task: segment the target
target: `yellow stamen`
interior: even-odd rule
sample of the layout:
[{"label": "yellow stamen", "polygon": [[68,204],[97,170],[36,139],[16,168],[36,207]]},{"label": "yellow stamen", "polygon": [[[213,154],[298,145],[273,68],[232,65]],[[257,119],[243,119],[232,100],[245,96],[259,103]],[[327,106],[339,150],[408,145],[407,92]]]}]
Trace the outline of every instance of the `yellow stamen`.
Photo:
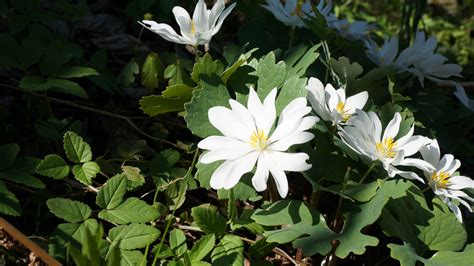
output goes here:
[{"label": "yellow stamen", "polygon": [[195,24],[193,20],[191,20],[191,33],[193,36],[196,32],[196,29]]},{"label": "yellow stamen", "polygon": [[394,149],[396,146],[397,145],[393,138],[389,137],[390,138],[385,138],[382,142],[376,143],[376,149],[377,151],[382,157],[387,158],[394,158],[396,155],[396,151],[395,153]]},{"label": "yellow stamen", "polygon": [[296,16],[294,15],[301,17],[303,14],[302,10],[302,6],[304,2],[305,1],[299,0],[297,3],[297,4],[294,11],[292,12],[292,16]]},{"label": "yellow stamen", "polygon": [[437,187],[441,188],[445,188],[448,182],[449,177],[450,177],[449,173],[448,173],[444,171],[436,171],[431,175],[431,179],[436,183]]},{"label": "yellow stamen", "polygon": [[339,102],[336,107],[336,111],[343,117],[343,121],[346,122],[348,121],[351,116],[352,115],[348,113],[349,111],[350,110],[345,110],[345,103],[343,102]]},{"label": "yellow stamen", "polygon": [[268,137],[263,130],[259,129],[257,130],[259,131],[254,131],[250,138],[250,140],[248,141],[253,148],[260,150],[265,150],[268,145]]}]

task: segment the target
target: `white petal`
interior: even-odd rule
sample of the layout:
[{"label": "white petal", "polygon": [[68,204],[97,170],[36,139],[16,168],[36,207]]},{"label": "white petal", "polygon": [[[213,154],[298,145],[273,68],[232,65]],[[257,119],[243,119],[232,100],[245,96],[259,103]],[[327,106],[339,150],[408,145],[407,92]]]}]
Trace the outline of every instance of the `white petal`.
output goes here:
[{"label": "white petal", "polygon": [[209,109],[208,113],[209,119],[212,125],[216,128],[225,136],[232,137],[244,141],[248,141],[253,132],[252,129],[248,128],[246,124],[243,123],[237,113],[227,108],[221,106],[217,106]]},{"label": "white petal", "polygon": [[241,119],[241,120],[247,127],[253,131],[259,130],[256,127],[254,118],[247,108],[238,102],[230,98],[229,103],[233,111],[237,113]]},{"label": "white petal", "polygon": [[327,84],[325,88],[326,94],[327,104],[330,111],[332,112],[332,110],[336,109],[337,105],[338,104],[340,100],[339,98],[340,98],[337,92],[331,84]]},{"label": "white petal", "polygon": [[275,100],[277,91],[276,89],[273,89],[266,97],[263,104],[261,102],[256,92],[252,88],[249,91],[248,105],[248,109],[254,118],[257,128],[262,130],[268,135],[273,125],[276,118]]},{"label": "white petal", "polygon": [[430,163],[420,159],[412,158],[406,158],[402,160],[398,165],[408,166],[415,167],[425,172],[431,172],[435,170],[434,166],[430,164]]},{"label": "white petal", "polygon": [[384,133],[382,140],[384,140],[390,138],[395,139],[395,138],[397,135],[398,134],[401,121],[401,117],[399,113],[395,113],[395,114],[392,120],[390,121],[385,130]]},{"label": "white petal", "polygon": [[247,143],[233,138],[222,136],[210,136],[198,142],[198,147],[201,149],[213,150],[218,149],[225,148],[229,148],[242,145]]},{"label": "white petal", "polygon": [[234,160],[246,155],[247,154],[254,150],[250,145],[246,144],[242,145],[236,146],[229,148],[224,148],[212,150],[205,153],[200,159],[201,163],[206,164],[221,160]]},{"label": "white petal", "polygon": [[447,203],[447,205],[453,212],[460,223],[463,223],[463,220],[461,212],[458,206],[451,202],[452,201],[447,200],[446,205]]},{"label": "white petal", "polygon": [[230,171],[231,171],[234,164],[234,161],[224,161],[214,172],[211,177],[210,184],[210,186],[214,189],[222,189],[224,186],[226,182],[227,177]]},{"label": "white petal", "polygon": [[305,162],[310,158],[306,153],[291,153],[275,151],[268,152],[268,160],[271,160],[273,164],[272,168],[277,168],[281,170],[286,171],[300,172],[305,171],[311,168],[311,165]]},{"label": "white petal", "polygon": [[210,14],[208,23],[210,28],[213,28],[218,19],[225,7],[225,5],[224,0],[217,0],[213,6]]},{"label": "white petal", "polygon": [[298,144],[302,144],[307,142],[313,139],[314,137],[315,136],[311,133],[307,132],[298,132],[300,133],[293,134],[287,137],[281,139],[275,142],[268,147],[270,149],[276,151],[286,151],[292,146]]},{"label": "white petal", "polygon": [[168,41],[180,44],[186,44],[195,45],[192,41],[185,38],[177,34],[174,29],[170,26],[166,24],[161,23],[159,24],[154,21],[148,20],[143,20],[140,24],[148,29],[153,32],[159,35],[164,39]]},{"label": "white petal", "polygon": [[188,38],[192,38],[192,22],[189,13],[183,8],[179,6],[175,6],[172,10],[172,11],[179,26],[181,31],[182,36],[187,36]]},{"label": "white petal", "polygon": [[440,159],[440,149],[437,140],[432,140],[429,145],[424,146],[420,149],[420,153],[421,153],[423,159],[428,162],[434,166],[436,166],[438,163]]},{"label": "white petal", "polygon": [[368,97],[368,93],[366,91],[362,91],[364,92],[359,93],[348,98],[347,99],[345,103],[346,108],[349,109],[351,114],[355,113],[355,110],[358,109],[362,109],[365,105],[367,101]]},{"label": "white petal", "polygon": [[[236,2],[235,2],[232,4],[222,12],[216,24],[212,30],[212,35],[215,35],[220,29],[225,19],[230,13],[236,5]],[[212,24],[211,27],[213,26]]]},{"label": "white petal", "polygon": [[309,78],[308,84],[306,88],[308,91],[308,97],[307,95],[308,100],[312,106],[316,114],[322,118],[322,119],[327,121],[331,120],[331,115],[327,108],[325,96],[325,93],[324,86],[320,80],[316,78]]},{"label": "white petal", "polygon": [[458,189],[456,190],[467,188],[474,188],[474,180],[471,179],[471,178],[464,176],[453,176],[449,178],[449,184],[448,182],[449,189]]},{"label": "white petal", "polygon": [[436,166],[437,169],[443,171],[448,168],[452,163],[454,159],[454,156],[451,154],[445,154],[441,159]]},{"label": "white petal", "polygon": [[198,32],[204,32],[209,30],[208,23],[207,8],[204,0],[199,0],[197,4],[196,5],[193,15],[193,20],[195,24],[196,30]]},{"label": "white petal", "polygon": [[267,184],[269,175],[269,171],[264,153],[262,153],[259,157],[257,163],[257,167],[254,175],[252,179],[252,183],[254,187],[258,192],[263,191],[267,189]]},{"label": "white petal", "polygon": [[276,168],[271,168],[269,169],[275,182],[276,186],[280,196],[283,198],[284,198],[287,196],[288,192],[288,181],[285,173],[282,171]]},{"label": "white petal", "polygon": [[299,128],[303,121],[303,117],[311,111],[311,108],[306,105],[307,102],[305,98],[299,97],[294,100],[283,109],[280,115],[279,121],[277,126],[275,130],[269,139],[270,142],[274,142],[279,140],[292,134]]},{"label": "white petal", "polygon": [[413,136],[402,146],[396,149],[401,150],[403,150],[405,152],[405,156],[410,156],[416,153],[430,140],[425,137],[421,136]]},{"label": "white petal", "polygon": [[234,165],[227,177],[224,186],[225,189],[229,189],[235,186],[239,181],[242,176],[246,173],[251,172],[254,167],[256,162],[259,155],[257,152],[253,152],[236,160]]},{"label": "white petal", "polygon": [[[414,124],[413,124],[408,133],[402,137],[400,138],[396,141],[398,147],[400,147],[404,145],[409,141],[411,140],[414,132]],[[429,143],[429,139],[427,138],[426,139]]]},{"label": "white petal", "polygon": [[[369,116],[371,121],[372,121],[373,131],[374,129],[373,134],[374,140],[378,142],[381,140],[382,128],[381,122],[377,115],[373,112],[369,112],[368,115]],[[361,113],[363,112],[359,112],[357,113]]]}]

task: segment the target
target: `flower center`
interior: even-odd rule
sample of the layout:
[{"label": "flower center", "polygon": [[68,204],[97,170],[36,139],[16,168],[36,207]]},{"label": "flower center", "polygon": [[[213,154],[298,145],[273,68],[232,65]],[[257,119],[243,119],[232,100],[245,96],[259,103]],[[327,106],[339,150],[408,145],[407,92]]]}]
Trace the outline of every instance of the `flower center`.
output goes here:
[{"label": "flower center", "polygon": [[389,137],[390,138],[384,138],[382,142],[376,143],[376,149],[379,154],[381,157],[388,158],[393,158],[396,156],[396,152],[394,150],[395,146],[396,148],[396,143],[393,138]]},{"label": "flower center", "polygon": [[196,31],[196,29],[195,24],[193,20],[191,20],[191,34],[194,35],[195,35]]},{"label": "flower center", "polygon": [[253,148],[259,150],[265,150],[267,147],[269,143],[268,142],[268,137],[263,130],[259,129],[256,132],[254,131],[249,140],[250,141],[248,141]]},{"label": "flower center", "polygon": [[351,116],[352,115],[348,113],[349,111],[350,110],[345,110],[345,103],[343,102],[339,102],[336,107],[336,111],[343,117],[343,121],[346,122],[348,121]]},{"label": "flower center", "polygon": [[449,177],[450,177],[449,173],[448,173],[444,171],[435,171],[431,176],[432,181],[434,181],[435,182],[437,187],[441,188],[445,188],[448,182]]}]

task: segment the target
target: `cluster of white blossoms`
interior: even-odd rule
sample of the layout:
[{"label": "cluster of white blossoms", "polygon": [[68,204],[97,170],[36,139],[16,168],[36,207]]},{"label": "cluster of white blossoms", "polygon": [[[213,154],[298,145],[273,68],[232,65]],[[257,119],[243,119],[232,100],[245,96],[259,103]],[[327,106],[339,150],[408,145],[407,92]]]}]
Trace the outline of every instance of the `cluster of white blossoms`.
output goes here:
[{"label": "cluster of white blossoms", "polygon": [[426,78],[438,83],[451,85],[456,88],[455,95],[465,106],[474,111],[474,101],[468,98],[464,89],[459,83],[446,79],[452,77],[461,77],[462,67],[456,64],[446,64],[448,59],[440,54],[435,53],[437,46],[437,39],[433,36],[427,39],[424,32],[417,32],[412,45],[406,48],[399,53],[398,40],[396,37],[386,38],[383,45],[379,48],[373,40],[366,40],[366,53],[369,59],[379,66],[393,66],[399,73],[404,72],[409,72],[416,76],[423,87],[425,78]]},{"label": "cluster of white blossoms", "polygon": [[[312,17],[316,16],[312,8],[310,0],[286,0],[284,4],[279,0],[267,0],[265,5],[261,5],[274,15],[276,19],[284,23],[285,25],[293,27],[305,27],[304,19],[308,19],[308,16]],[[345,19],[340,20],[331,12],[332,6],[332,0],[325,4],[325,0],[320,0],[316,8],[326,21],[327,25],[335,30],[343,37],[352,40],[365,40],[367,32],[374,28],[374,24],[370,24],[365,21],[354,21],[352,23]]]},{"label": "cluster of white blossoms", "polygon": [[180,28],[181,35],[177,34],[175,30],[170,25],[149,20],[144,20],[139,23],[151,31],[159,35],[166,40],[172,42],[180,44],[185,44],[195,46],[200,45],[204,45],[208,46],[212,38],[220,29],[225,19],[236,5],[236,3],[231,4],[226,10],[224,0],[217,0],[212,9],[208,10],[204,0],[199,0],[195,8],[192,19],[187,11],[183,8],[179,6],[175,6],[172,11]]}]

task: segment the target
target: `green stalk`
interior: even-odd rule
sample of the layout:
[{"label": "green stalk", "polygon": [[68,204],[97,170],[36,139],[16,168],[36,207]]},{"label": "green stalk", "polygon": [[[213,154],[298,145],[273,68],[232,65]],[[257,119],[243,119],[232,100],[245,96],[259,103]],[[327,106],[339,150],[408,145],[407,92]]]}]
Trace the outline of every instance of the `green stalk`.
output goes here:
[{"label": "green stalk", "polygon": [[359,184],[363,183],[368,176],[371,171],[372,171],[376,164],[375,161],[373,162],[372,163],[368,169],[362,177],[360,181],[359,180]]}]

